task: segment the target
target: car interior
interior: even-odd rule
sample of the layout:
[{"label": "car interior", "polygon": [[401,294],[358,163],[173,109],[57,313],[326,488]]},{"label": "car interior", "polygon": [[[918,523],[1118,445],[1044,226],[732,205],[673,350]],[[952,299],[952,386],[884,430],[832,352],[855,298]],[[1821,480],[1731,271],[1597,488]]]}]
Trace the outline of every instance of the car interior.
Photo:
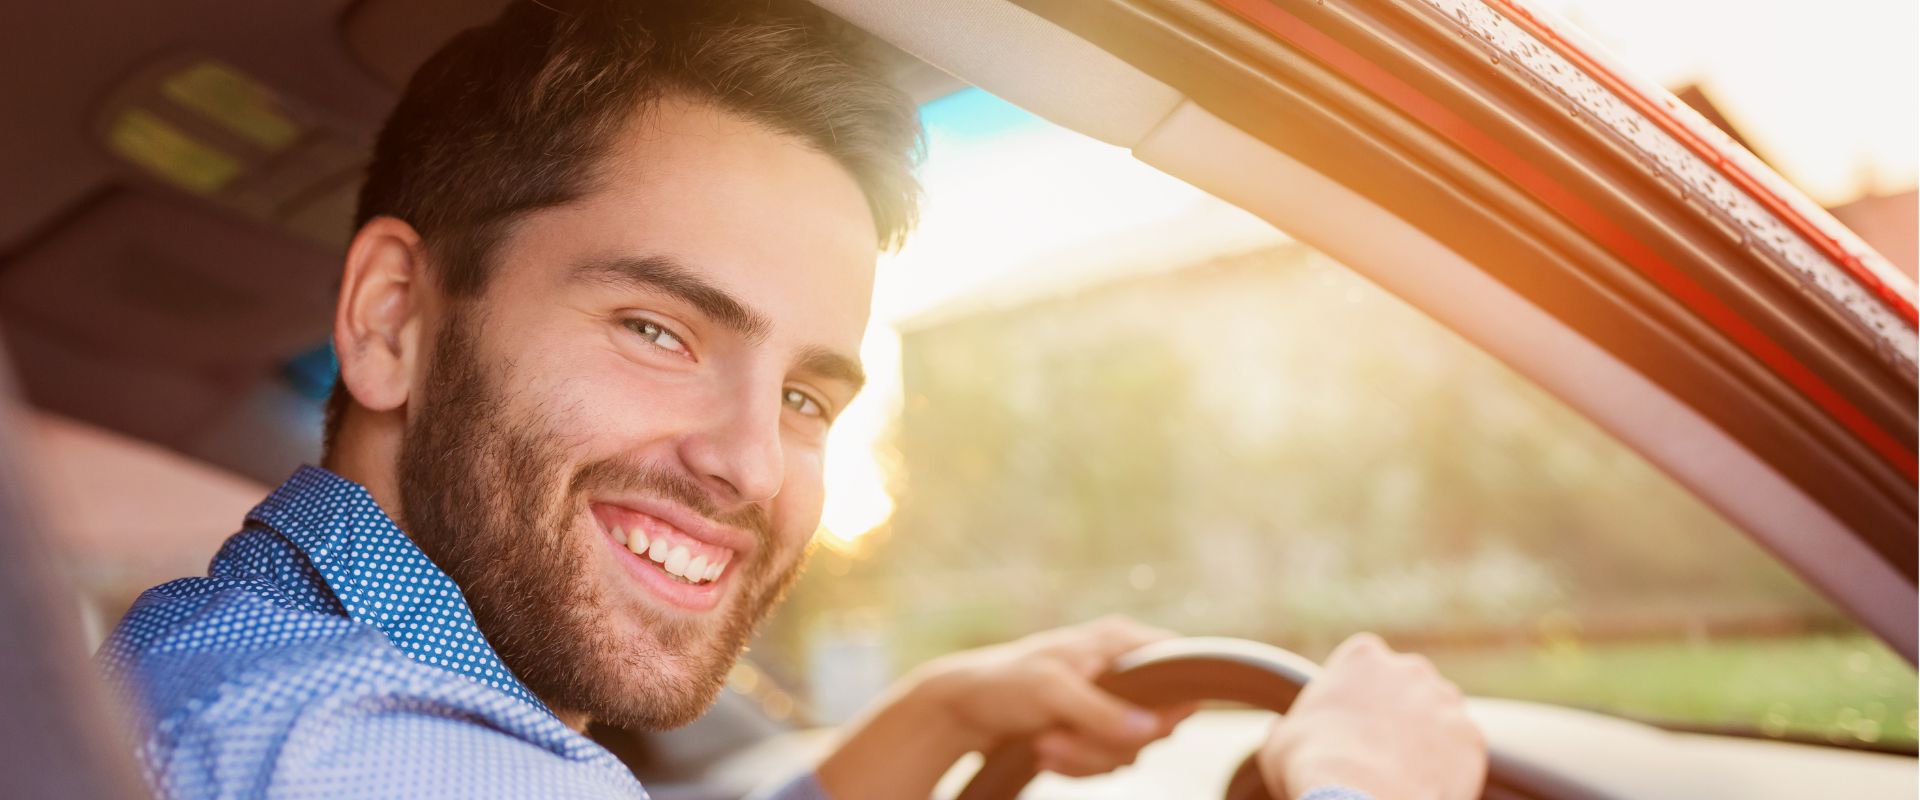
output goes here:
[{"label": "car interior", "polygon": [[[1246,210],[1392,293],[1577,410],[1717,511],[1908,662],[1917,652],[1914,283],[1711,125],[1585,47],[1577,32],[1504,0],[888,0],[815,0],[864,32],[900,87],[922,105],[974,86]],[[371,140],[408,77],[446,38],[497,13],[503,0],[340,0],[292,4],[194,0],[178,3],[12,3],[0,10],[12,46],[0,51],[0,163],[0,400],[10,406],[0,447],[0,648],[0,691],[19,712],[0,724],[0,795],[126,798],[138,792],[112,703],[90,679],[83,655],[105,609],[81,610],[27,486],[36,456],[8,443],[52,414],[269,487],[319,451],[321,406],[334,378],[328,343],[338,270]],[[1676,731],[1581,709],[1482,697],[1473,708],[1496,753],[1488,798],[1714,797],[1911,796],[1916,778],[1913,756]],[[1202,795],[1261,796],[1234,771],[1312,669],[1288,653],[1217,641],[1213,649],[1143,655],[1142,699],[1223,701],[1251,707],[1196,719],[1208,732],[1151,749],[1129,774],[1080,783],[1041,777],[1024,796],[1080,797],[1206,770]],[[771,721],[748,694],[736,692],[693,728],[666,737],[599,731],[660,798],[741,798],[805,767],[825,738]],[[962,797],[1013,797],[1036,776],[1016,744],[956,768],[944,790]]]}]

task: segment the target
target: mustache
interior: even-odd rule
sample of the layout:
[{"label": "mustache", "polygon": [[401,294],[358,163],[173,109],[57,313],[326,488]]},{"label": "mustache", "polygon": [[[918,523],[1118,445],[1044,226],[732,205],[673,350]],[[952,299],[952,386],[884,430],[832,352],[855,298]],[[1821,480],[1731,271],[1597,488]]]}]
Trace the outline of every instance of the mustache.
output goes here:
[{"label": "mustache", "polygon": [[772,537],[772,519],[767,507],[756,503],[727,509],[695,481],[682,473],[650,464],[632,464],[615,458],[591,463],[580,469],[571,482],[569,496],[578,496],[597,491],[650,495],[682,506],[715,524],[749,532],[762,548],[770,546]]}]

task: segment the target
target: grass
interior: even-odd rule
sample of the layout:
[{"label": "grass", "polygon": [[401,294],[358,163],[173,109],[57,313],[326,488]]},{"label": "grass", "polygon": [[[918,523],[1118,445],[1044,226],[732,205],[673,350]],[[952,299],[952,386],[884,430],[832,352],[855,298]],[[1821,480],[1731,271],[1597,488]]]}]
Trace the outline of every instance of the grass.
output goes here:
[{"label": "grass", "polygon": [[1916,712],[1916,672],[1905,661],[1865,635],[1817,635],[1791,637],[1621,643],[1595,643],[1566,639],[1543,647],[1429,653],[1441,670],[1471,694],[1550,702],[1659,721],[1753,729],[1772,735],[1806,736],[1842,743],[1913,746],[1920,731],[1920,716]]}]

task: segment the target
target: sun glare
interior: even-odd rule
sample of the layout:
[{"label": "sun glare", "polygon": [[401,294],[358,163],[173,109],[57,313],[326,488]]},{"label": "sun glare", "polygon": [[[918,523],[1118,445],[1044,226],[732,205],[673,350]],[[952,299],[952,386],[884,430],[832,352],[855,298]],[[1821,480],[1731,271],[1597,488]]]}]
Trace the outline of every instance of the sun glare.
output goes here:
[{"label": "sun glare", "polygon": [[1170,245],[1188,254],[1210,247],[1243,248],[1276,235],[1269,226],[1131,158],[1126,151],[1044,123],[983,91],[966,90],[923,107],[931,157],[921,175],[927,198],[922,224],[903,250],[882,259],[876,284],[872,320],[861,354],[869,382],[865,391],[836,421],[828,440],[825,482],[827,493],[819,535],[822,543],[841,552],[856,552],[863,537],[886,524],[894,511],[897,462],[887,434],[902,405],[899,331],[917,317],[951,307],[1046,291],[1099,271],[1109,274],[1137,261],[1176,265],[1181,259],[1161,257]]},{"label": "sun glare", "polygon": [[828,440],[825,467],[826,495],[818,537],[827,546],[846,553],[857,549],[860,539],[887,522],[896,507],[888,488],[888,467],[892,462],[883,451],[886,429],[897,412],[899,399],[899,342],[895,332],[877,321],[869,330],[861,349],[861,358],[868,374],[869,388],[838,416]]}]

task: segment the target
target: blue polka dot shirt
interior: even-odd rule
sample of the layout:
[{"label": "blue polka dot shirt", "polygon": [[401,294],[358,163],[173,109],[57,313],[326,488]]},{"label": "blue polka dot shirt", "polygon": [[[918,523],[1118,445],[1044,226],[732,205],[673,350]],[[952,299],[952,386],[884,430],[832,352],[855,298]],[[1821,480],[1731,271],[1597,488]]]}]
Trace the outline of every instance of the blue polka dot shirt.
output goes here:
[{"label": "blue polka dot shirt", "polygon": [[[173,581],[143,593],[104,644],[99,656],[103,670],[136,712],[136,745],[149,782],[162,797],[646,798],[643,788],[616,756],[565,725],[514,676],[485,641],[457,585],[408,539],[363,487],[320,468],[304,467],[256,507],[211,562],[207,576]],[[825,796],[809,775],[776,795],[791,800]]]}]

